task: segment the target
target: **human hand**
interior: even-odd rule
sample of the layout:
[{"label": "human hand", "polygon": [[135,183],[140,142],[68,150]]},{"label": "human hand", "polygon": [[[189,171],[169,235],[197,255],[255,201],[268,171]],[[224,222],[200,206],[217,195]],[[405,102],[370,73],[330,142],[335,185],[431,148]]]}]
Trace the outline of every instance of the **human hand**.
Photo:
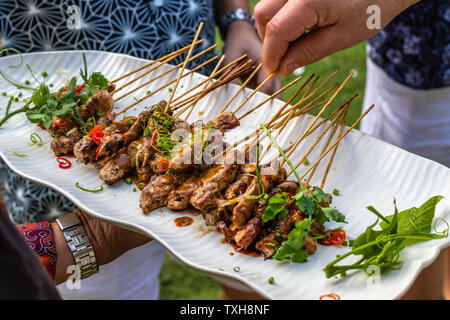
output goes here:
[{"label": "human hand", "polygon": [[[420,0],[291,0],[262,0],[255,6],[255,17],[259,34],[263,42],[263,61],[269,73],[278,70],[281,75],[288,75],[298,68],[315,62],[335,52],[355,45],[372,37],[388,24],[394,17]],[[371,5],[377,5],[380,9],[380,29],[369,29],[367,25],[369,17],[367,10]]]},{"label": "human hand", "polygon": [[136,247],[143,245],[151,240],[148,236],[132,231],[127,230],[89,215],[81,210],[77,209],[75,212],[83,223],[83,225],[94,249],[98,266],[100,265],[106,264],[114,260],[126,252]]},{"label": "human hand", "polygon": [[[262,43],[252,25],[245,21],[234,21],[228,28],[224,51],[225,58],[224,65],[225,65],[245,54],[254,61],[252,62],[258,65],[262,62]],[[275,77],[268,82],[259,90],[269,95],[279,90],[281,86],[280,79],[279,77]],[[266,69],[263,65],[247,86],[253,89],[255,88],[266,79],[267,75]]]}]

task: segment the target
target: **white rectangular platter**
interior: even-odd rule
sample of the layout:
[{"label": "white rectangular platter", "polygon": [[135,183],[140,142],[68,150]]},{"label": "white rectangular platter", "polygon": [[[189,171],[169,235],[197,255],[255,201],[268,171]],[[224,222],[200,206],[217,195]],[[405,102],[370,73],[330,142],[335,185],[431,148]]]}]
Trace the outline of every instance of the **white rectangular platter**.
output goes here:
[{"label": "white rectangular platter", "polygon": [[[223,243],[223,235],[206,227],[201,216],[196,216],[192,225],[185,228],[177,228],[173,221],[176,217],[190,215],[187,211],[175,213],[163,207],[144,217],[139,207],[139,192],[133,192],[133,187],[121,182],[97,194],[83,192],[75,186],[76,182],[87,188],[98,188],[102,183],[95,168],[76,163],[68,170],[60,170],[50,147],[51,140],[49,135],[27,121],[23,114],[8,121],[0,130],[0,155],[15,172],[24,177],[59,191],[81,208],[93,215],[123,226],[149,235],[161,243],[180,261],[221,281],[233,285],[242,284],[270,299],[317,299],[324,294],[335,293],[343,299],[394,299],[400,297],[410,286],[421,270],[437,258],[439,252],[450,244],[450,238],[419,243],[406,248],[400,255],[404,263],[401,269],[390,272],[376,281],[359,272],[342,279],[327,279],[322,269],[339,254],[346,252],[346,248],[327,247],[319,246],[315,255],[308,257],[308,262],[300,264],[252,257],[237,253],[229,255],[234,251],[232,247]],[[420,205],[431,196],[440,195],[446,197],[437,205],[436,216],[450,221],[450,169],[437,163],[412,154],[355,130],[345,137],[340,146],[325,186],[325,191],[330,192],[335,188],[340,189],[340,195],[335,197],[333,203],[347,217],[348,225],[344,226],[348,236],[352,238],[357,236],[377,219],[365,207],[371,205],[386,215],[394,212],[392,199],[396,198],[400,210]],[[66,81],[55,72],[62,67],[74,76],[83,65],[81,51],[69,51],[27,54],[23,58],[38,74],[45,70],[49,75],[47,82],[54,84],[56,89]],[[86,54],[90,72],[100,71],[110,80],[149,62],[124,55],[88,51]],[[189,121],[198,119],[211,120],[239,87],[235,85],[228,85],[200,100]],[[275,99],[242,120],[241,126],[231,131],[228,140],[240,138],[268,120],[284,102]],[[292,121],[278,140],[280,144],[286,146],[300,134],[312,120],[310,115]],[[31,78],[26,68],[8,69],[9,65],[17,64],[19,60],[16,56],[0,58],[0,70],[10,75],[13,79],[23,81]],[[116,104],[119,110],[145,95],[147,91],[160,87],[161,82],[155,82]],[[144,108],[169,97],[168,91],[164,90],[126,113],[136,115]],[[183,79],[177,92],[181,93],[205,78],[197,73]],[[290,160],[294,162],[303,156],[304,147],[312,142],[317,135],[313,134],[301,144]],[[240,110],[242,114],[266,98],[264,94],[258,93]],[[36,131],[44,140],[43,147],[29,146],[29,136]],[[0,78],[0,91],[17,96],[18,90]],[[319,184],[328,160],[327,156],[322,162],[311,184]],[[247,90],[240,94],[229,111],[252,92]],[[0,103],[3,115],[9,97],[0,97]],[[309,159],[316,159],[323,145],[319,145]],[[173,73],[161,81],[175,79],[177,74]],[[27,155],[26,159],[17,157],[11,151]],[[156,74],[166,71],[170,66],[163,66]],[[275,284],[268,284],[269,277],[275,278]],[[232,270],[237,266],[241,269],[238,273]],[[133,86],[141,84],[145,80],[139,80]],[[13,109],[21,107],[18,103]]]}]

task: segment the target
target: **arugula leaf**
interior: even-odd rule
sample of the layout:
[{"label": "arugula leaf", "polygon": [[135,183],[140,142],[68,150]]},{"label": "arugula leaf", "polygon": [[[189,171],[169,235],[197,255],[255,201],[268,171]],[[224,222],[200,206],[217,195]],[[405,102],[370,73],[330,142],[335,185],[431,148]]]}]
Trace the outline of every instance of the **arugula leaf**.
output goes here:
[{"label": "arugula leaf", "polygon": [[285,216],[289,211],[285,206],[289,203],[290,199],[289,195],[285,192],[281,193],[278,193],[269,199],[268,204],[265,209],[261,218],[265,222],[267,222],[274,219],[279,215]]},{"label": "arugula leaf", "polygon": [[294,262],[305,262],[309,255],[307,251],[303,249],[305,238],[310,231],[310,227],[312,220],[309,218],[307,218],[295,224],[295,228],[288,234],[287,238],[278,249],[273,257],[279,260],[289,259]]}]

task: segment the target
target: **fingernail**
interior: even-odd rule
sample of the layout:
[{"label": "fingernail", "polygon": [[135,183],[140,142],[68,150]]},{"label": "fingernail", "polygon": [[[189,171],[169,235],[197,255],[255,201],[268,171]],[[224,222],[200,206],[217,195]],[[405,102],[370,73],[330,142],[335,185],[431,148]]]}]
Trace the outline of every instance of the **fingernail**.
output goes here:
[{"label": "fingernail", "polygon": [[297,63],[293,62],[290,62],[286,64],[286,68],[285,69],[287,74],[291,74],[292,72],[298,68],[299,68],[299,65]]}]

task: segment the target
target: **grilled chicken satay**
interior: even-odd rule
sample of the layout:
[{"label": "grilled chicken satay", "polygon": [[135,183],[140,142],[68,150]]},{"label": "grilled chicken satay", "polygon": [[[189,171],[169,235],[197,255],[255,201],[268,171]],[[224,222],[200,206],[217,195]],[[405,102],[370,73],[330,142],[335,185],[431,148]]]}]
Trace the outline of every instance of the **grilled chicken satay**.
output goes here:
[{"label": "grilled chicken satay", "polygon": [[[270,166],[263,166],[261,169],[261,186],[258,188],[258,180],[254,178],[239,202],[233,209],[233,212],[230,226],[228,228],[225,222],[221,222],[217,227],[218,231],[222,233],[226,236],[227,241],[234,242],[240,247],[246,249],[251,244],[252,244],[259,234],[262,226],[262,220],[260,219],[262,214],[261,207],[262,199],[255,197],[261,192],[260,188],[264,188],[264,192],[267,193],[271,191],[275,186],[286,178],[286,171],[280,166],[277,170]],[[261,212],[253,218],[250,217],[255,214],[255,210],[259,210]]]},{"label": "grilled chicken satay", "polygon": [[201,181],[201,176],[194,176],[196,175],[190,177],[180,186],[176,189],[170,192],[168,196],[167,208],[174,210],[182,210],[188,208],[190,199],[193,192],[198,186],[200,179]]},{"label": "grilled chicken satay", "polygon": [[228,130],[238,127],[240,124],[239,120],[236,117],[232,112],[221,112],[223,113],[219,113],[213,121],[214,127],[224,133]]},{"label": "grilled chicken satay", "polygon": [[[91,136],[85,135],[76,143],[73,149],[74,154],[78,161],[84,164],[93,163],[99,158],[96,151],[99,149],[99,145],[95,142]],[[118,133],[118,132],[122,134],[126,132],[130,129],[130,121],[135,121],[136,117],[129,116],[124,119],[117,121],[111,123],[113,116],[111,115],[100,118],[98,124],[103,126],[109,123],[103,131],[106,137],[111,134]],[[107,152],[103,151],[103,155]],[[116,147],[118,146],[116,143]]]},{"label": "grilled chicken satay", "polygon": [[186,180],[187,176],[185,173],[180,174],[168,173],[169,174],[153,176],[150,181],[142,191],[140,197],[140,206],[144,214],[145,215],[158,208],[167,205],[168,197],[169,193],[174,190]]},{"label": "grilled chicken satay", "polygon": [[[247,189],[251,183],[256,172],[255,168],[256,164],[248,164],[241,166],[240,171],[236,179],[233,183],[228,186],[224,194],[224,198],[227,200],[231,200],[236,198],[244,193]],[[235,206],[230,204],[229,208],[233,208]]]},{"label": "grilled chicken satay", "polygon": [[[203,161],[202,160],[204,145],[206,145],[217,139],[223,140],[223,134],[228,130],[239,126],[239,121],[233,113],[229,112],[225,112],[219,114],[213,121],[209,121],[205,126],[201,120],[191,125],[191,131],[193,135],[192,139],[189,142],[182,145],[178,154],[171,158],[169,168],[180,171],[191,169],[193,165]],[[216,130],[220,130],[220,135],[217,137]],[[196,161],[195,157],[200,157],[200,161]],[[200,146],[196,145],[200,142]]]},{"label": "grilled chicken satay", "polygon": [[234,164],[222,164],[210,169],[202,179],[200,180],[199,185],[193,192],[190,201],[191,205],[198,210],[207,212],[216,209],[218,205],[217,199],[219,198],[221,193],[234,179],[238,170],[238,166]]},{"label": "grilled chicken satay", "polygon": [[130,163],[130,158],[128,155],[128,148],[122,148],[113,159],[109,160],[105,165],[100,168],[99,173],[99,178],[103,181],[108,185],[112,185],[113,184],[124,177],[131,170]]}]

